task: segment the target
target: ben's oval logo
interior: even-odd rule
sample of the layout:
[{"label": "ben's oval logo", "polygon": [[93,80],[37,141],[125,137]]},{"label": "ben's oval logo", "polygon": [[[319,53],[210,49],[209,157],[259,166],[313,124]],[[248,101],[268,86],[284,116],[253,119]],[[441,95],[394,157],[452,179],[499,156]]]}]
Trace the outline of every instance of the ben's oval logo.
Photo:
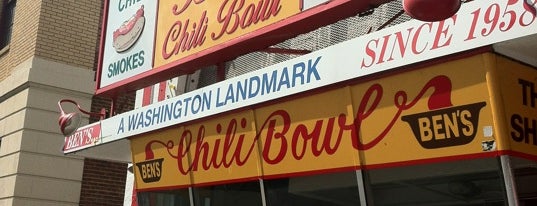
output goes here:
[{"label": "ben's oval logo", "polygon": [[143,182],[147,183],[160,181],[160,180],[162,173],[162,166],[164,158],[159,158],[161,159],[155,159],[142,162],[136,163],[136,165],[139,171],[139,173],[143,181]]},{"label": "ben's oval logo", "polygon": [[472,142],[476,135],[480,111],[486,104],[486,102],[480,102],[471,104],[425,112],[421,113],[402,116],[401,119],[408,123],[421,146],[427,149],[434,149],[438,148],[463,145]]}]

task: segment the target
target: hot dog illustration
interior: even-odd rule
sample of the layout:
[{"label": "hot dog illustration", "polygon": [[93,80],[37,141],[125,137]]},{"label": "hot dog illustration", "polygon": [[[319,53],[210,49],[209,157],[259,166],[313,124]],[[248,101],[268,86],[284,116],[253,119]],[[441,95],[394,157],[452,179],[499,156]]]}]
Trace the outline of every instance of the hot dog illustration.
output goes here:
[{"label": "hot dog illustration", "polygon": [[143,4],[132,17],[126,21],[117,29],[113,33],[113,46],[115,50],[119,53],[127,50],[131,47],[137,42],[141,35],[145,24],[144,9]]}]

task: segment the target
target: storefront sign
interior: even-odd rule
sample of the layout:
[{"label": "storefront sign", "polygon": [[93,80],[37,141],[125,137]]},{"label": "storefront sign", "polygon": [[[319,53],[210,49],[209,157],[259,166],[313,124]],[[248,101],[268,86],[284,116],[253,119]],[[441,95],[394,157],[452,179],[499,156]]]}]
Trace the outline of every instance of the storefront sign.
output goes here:
[{"label": "storefront sign", "polygon": [[156,20],[157,5],[158,1],[152,0],[108,0],[108,15],[105,32],[103,32],[104,38],[104,45],[102,45],[102,61],[100,70],[99,83],[99,87],[105,87],[114,83],[147,71],[153,68],[153,49],[154,31]]},{"label": "storefront sign", "polygon": [[[373,166],[395,164],[402,162],[421,161],[487,153],[494,150],[483,149],[482,141],[495,141],[494,137],[486,136],[482,128],[493,126],[488,90],[485,77],[486,65],[482,60],[483,56],[479,55],[471,58],[384,78],[377,81],[348,86],[305,97],[208,120],[204,122],[168,129],[152,135],[136,137],[131,140],[134,163],[154,162],[173,165],[171,170],[158,170],[163,178],[167,176],[185,179],[179,182],[144,181],[143,173],[136,173],[138,190],[142,190],[157,187],[161,188],[224,183],[243,179],[270,178],[323,171],[343,171],[357,169],[364,165]],[[470,74],[466,68],[473,68]]]},{"label": "storefront sign", "polygon": [[[277,0],[232,0],[216,1],[194,0],[181,1],[171,0],[142,0],[138,1],[122,0],[109,0],[107,6],[104,44],[101,52],[103,61],[99,64],[100,74],[96,93],[101,94],[124,87],[129,87],[128,84],[142,85],[147,82],[156,82],[171,78],[180,74],[191,73],[201,65],[211,65],[232,58],[249,51],[267,47],[272,44],[306,31],[311,27],[301,26],[290,29],[284,29],[298,23],[302,25],[309,21],[313,24],[323,25],[351,15],[351,11],[356,13],[369,7],[368,1],[336,0],[324,0],[320,1],[302,0],[287,1]],[[335,12],[335,7],[348,12]],[[256,38],[267,38],[271,41],[256,40]],[[314,17],[325,15],[324,19]],[[162,75],[162,73],[167,71],[168,75]],[[229,55],[236,52],[235,56]],[[318,19],[314,23],[312,19]],[[128,88],[132,90],[137,88]]]},{"label": "storefront sign", "polygon": [[351,92],[353,96],[353,106],[357,119],[356,128],[357,149],[365,151],[362,156],[369,167],[374,167],[405,162],[438,160],[452,156],[466,155],[494,151],[483,149],[482,145],[484,141],[496,141],[492,136],[485,135],[483,129],[493,126],[491,107],[485,76],[488,65],[482,61],[484,55],[479,55],[466,59],[442,64],[381,79],[369,84],[359,84],[351,87]]},{"label": "storefront sign", "polygon": [[[503,41],[537,33],[535,28],[536,22],[535,2],[518,0],[510,1],[493,0],[493,1],[476,0],[464,5],[456,16],[441,22],[428,23],[417,21],[411,21],[341,43],[306,55],[233,78],[141,108],[134,110],[103,120],[102,144],[156,130],[232,110],[307,91],[324,86],[397,68],[401,66]],[[126,7],[118,5],[117,10],[127,11]],[[149,7],[144,5],[144,16]],[[129,4],[128,8],[137,8],[138,2],[135,7]]]},{"label": "storefront sign", "polygon": [[147,135],[148,141],[143,145],[135,144],[131,144],[131,150],[141,151],[135,155],[132,156],[138,159],[134,162],[134,172],[137,174],[136,181],[148,188],[163,187],[164,183],[169,182],[173,182],[177,185],[189,185],[192,183],[190,174],[182,175],[170,175],[169,171],[177,171],[179,163],[183,167],[187,167],[189,162],[181,162],[174,158],[178,157],[169,155],[185,155],[185,153],[177,153],[178,142],[169,141],[168,137],[178,135],[180,127],[164,130]]},{"label": "storefront sign", "polygon": [[502,128],[508,128],[504,131],[505,137],[509,140],[508,144],[512,150],[530,158],[537,159],[537,83],[537,71],[533,68],[520,64],[504,58],[497,57],[499,88],[501,89],[498,92],[502,98],[501,101],[504,105],[505,117],[502,121],[498,121]]},{"label": "storefront sign", "polygon": [[155,68],[223,43],[232,39],[274,23],[282,20],[300,12],[299,1],[261,0],[239,0],[212,1],[198,0],[192,1],[160,0],[157,30],[157,36],[155,44]]},{"label": "storefront sign", "polygon": [[87,148],[100,143],[101,139],[101,127],[100,123],[96,123],[79,128],[78,130],[71,135],[66,137],[64,142],[63,151],[65,153],[67,153]]},{"label": "storefront sign", "polygon": [[[537,33],[533,28],[536,24],[534,12],[535,6],[527,1],[484,1],[478,0],[465,5],[456,16],[441,22],[427,23],[416,21],[411,21],[329,47],[325,49],[224,81],[145,107],[115,116],[106,120],[103,130],[103,142],[108,142],[174,125],[282,97],[303,92],[335,83],[392,69],[405,65],[494,43],[527,35]],[[502,18],[487,20],[498,15]],[[506,12],[505,16],[500,12]]]}]

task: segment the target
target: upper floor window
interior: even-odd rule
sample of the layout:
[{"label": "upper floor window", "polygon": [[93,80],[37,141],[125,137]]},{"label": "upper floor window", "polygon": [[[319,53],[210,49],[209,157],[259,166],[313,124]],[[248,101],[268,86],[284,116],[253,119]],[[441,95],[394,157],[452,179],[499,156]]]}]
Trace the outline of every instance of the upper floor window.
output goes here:
[{"label": "upper floor window", "polygon": [[4,3],[2,9],[0,21],[0,49],[1,49],[8,45],[11,39],[11,37],[14,15],[15,10],[16,0],[4,0]]}]

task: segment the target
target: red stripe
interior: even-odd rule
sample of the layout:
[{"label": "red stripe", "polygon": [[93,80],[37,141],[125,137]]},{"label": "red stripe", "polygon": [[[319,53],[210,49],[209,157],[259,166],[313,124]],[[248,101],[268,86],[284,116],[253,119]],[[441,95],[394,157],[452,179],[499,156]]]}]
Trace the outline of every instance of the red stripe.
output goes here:
[{"label": "red stripe", "polygon": [[293,177],[306,176],[335,173],[343,172],[347,172],[359,170],[362,168],[359,166],[352,166],[350,167],[334,168],[317,170],[311,171],[298,172],[281,174],[273,175],[266,175],[262,178],[268,180],[272,179],[289,178]]},{"label": "red stripe", "polygon": [[144,88],[143,93],[142,106],[146,106],[152,103],[151,99],[152,101],[152,94],[153,86],[149,86]]},{"label": "red stripe", "polygon": [[203,183],[193,184],[193,186],[197,187],[201,187],[210,186],[227,184],[236,183],[246,182],[255,181],[259,180],[260,177],[256,176],[252,177],[242,178],[237,179],[233,179],[220,181],[216,181]]},{"label": "red stripe", "polygon": [[189,184],[187,185],[170,186],[162,187],[156,187],[141,189],[137,188],[136,191],[137,193],[142,192],[158,191],[169,190],[186,189],[192,186]]},{"label": "red stripe", "polygon": [[497,151],[493,152],[487,152],[471,154],[452,156],[441,157],[425,159],[417,160],[406,161],[387,163],[379,164],[365,165],[361,167],[366,170],[377,169],[381,169],[395,167],[400,167],[417,165],[428,164],[447,162],[461,160],[465,160],[485,158],[496,157],[502,155],[502,151]]},{"label": "red stripe", "polygon": [[160,82],[159,85],[158,100],[159,102],[164,100],[166,96],[166,91],[167,85],[166,81],[162,81],[164,82]]},{"label": "red stripe", "polygon": [[381,169],[393,167],[404,167],[423,164],[429,164],[447,162],[461,160],[466,160],[488,158],[497,157],[503,155],[510,155],[525,158],[532,160],[537,160],[537,156],[509,150],[501,150],[503,151],[487,152],[470,154],[444,157],[433,158],[390,163],[378,164],[362,166],[356,166],[309,171],[272,175],[267,175],[260,177],[255,176],[251,177],[210,182],[203,183],[199,184],[170,186],[162,187],[157,187],[141,189],[137,189],[138,192],[142,192],[164,190],[187,188],[191,186],[200,187],[216,185],[237,183],[250,181],[254,181],[260,178],[265,180],[296,177],[301,176],[315,175],[342,172],[347,172],[361,170]]},{"label": "red stripe", "polygon": [[101,36],[99,44],[99,53],[97,66],[96,81],[96,87],[95,89],[97,90],[101,88],[101,78],[103,59],[104,52],[105,46],[105,41],[106,31],[107,23],[109,0],[105,0],[104,3],[103,14],[102,19],[101,28],[104,28],[101,31]]},{"label": "red stripe", "polygon": [[509,151],[504,151],[503,150],[502,155],[508,155],[513,156],[530,160],[535,161],[537,161],[537,156],[521,152],[508,150]]}]

